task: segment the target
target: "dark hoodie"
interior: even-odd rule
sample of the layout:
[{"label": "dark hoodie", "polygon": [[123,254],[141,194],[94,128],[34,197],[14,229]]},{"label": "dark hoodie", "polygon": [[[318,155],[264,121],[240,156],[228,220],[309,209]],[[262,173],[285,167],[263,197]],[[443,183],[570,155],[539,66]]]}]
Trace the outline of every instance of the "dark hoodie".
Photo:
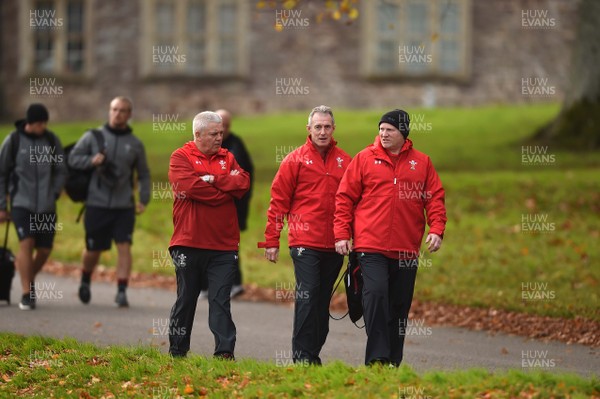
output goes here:
[{"label": "dark hoodie", "polygon": [[[64,152],[60,141],[57,136],[47,130],[39,136],[25,132],[25,120],[20,120],[15,123],[16,130],[6,137],[0,149],[0,210],[7,210],[7,199],[5,193],[9,193],[12,207],[21,207],[35,213],[55,212],[57,199],[62,191],[67,175]],[[18,138],[18,147],[15,155],[13,148]]]}]

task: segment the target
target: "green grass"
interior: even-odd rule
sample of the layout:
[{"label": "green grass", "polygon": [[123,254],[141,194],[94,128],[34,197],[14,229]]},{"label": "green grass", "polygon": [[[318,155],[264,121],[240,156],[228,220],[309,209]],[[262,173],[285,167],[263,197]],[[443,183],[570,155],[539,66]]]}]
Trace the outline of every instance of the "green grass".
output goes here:
[{"label": "green grass", "polygon": [[[543,315],[568,317],[581,316],[600,321],[598,295],[600,251],[597,244],[600,233],[600,185],[598,181],[600,159],[597,152],[570,153],[549,147],[557,162],[549,166],[523,165],[521,157],[522,142],[558,112],[558,104],[540,104],[524,106],[492,106],[479,108],[410,110],[430,131],[414,129],[410,136],[416,148],[430,155],[447,191],[448,224],[442,250],[434,255],[425,254],[417,280],[415,298],[463,305],[500,308]],[[273,288],[278,284],[293,282],[293,269],[283,236],[280,262],[274,265],[266,261],[255,243],[263,240],[270,185],[282,153],[305,142],[306,113],[284,113],[265,116],[241,116],[234,119],[233,130],[242,135],[254,160],[256,177],[248,230],[242,234],[240,251],[245,282]],[[154,198],[144,215],[138,218],[134,242],[134,270],[172,274],[174,269],[153,262],[158,252],[166,250],[172,232],[171,202]],[[169,157],[173,150],[191,138],[190,132],[157,133],[148,122],[134,124],[134,131],[145,142],[154,183],[166,183]],[[383,111],[336,111],[337,129],[335,135],[341,147],[353,155],[373,140],[377,132],[377,121]],[[59,218],[63,223],[63,230],[57,236],[53,258],[67,262],[78,262],[83,248],[83,226],[74,222],[79,207],[64,197],[59,201]],[[85,129],[100,123],[51,124],[51,129],[60,135],[64,144],[75,141]],[[530,233],[520,231],[521,218],[530,214],[545,216],[554,227],[553,231]],[[524,300],[522,285],[530,283],[547,284],[542,294],[553,296],[542,300]],[[115,249],[102,255],[102,263],[112,267],[117,259]],[[8,133],[10,126],[0,126],[0,131]],[[10,243],[16,249],[14,233]]]},{"label": "green grass", "polygon": [[275,364],[243,359],[234,363],[193,355],[185,359],[172,359],[155,348],[143,347],[118,347],[100,348],[90,344],[82,344],[70,339],[59,340],[39,337],[25,337],[13,334],[0,334],[0,397],[62,397],[66,398],[113,397],[142,397],[158,399],[205,396],[219,398],[241,397],[248,398],[277,397],[352,398],[419,398],[492,397],[497,398],[528,397],[544,398],[557,397],[584,398],[600,395],[600,381],[596,378],[587,379],[573,374],[558,374],[539,371],[512,371],[493,373],[477,369],[447,372],[430,372],[419,375],[406,365],[396,369],[381,367],[367,368],[363,366],[356,368],[337,362],[320,367],[279,367]]}]

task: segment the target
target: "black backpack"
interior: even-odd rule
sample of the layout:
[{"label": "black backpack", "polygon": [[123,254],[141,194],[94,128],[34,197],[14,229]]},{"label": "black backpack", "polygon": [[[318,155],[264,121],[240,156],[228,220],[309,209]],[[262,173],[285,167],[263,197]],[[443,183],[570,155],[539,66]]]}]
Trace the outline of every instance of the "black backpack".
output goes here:
[{"label": "black backpack", "polygon": [[[75,202],[85,202],[88,194],[88,189],[94,170],[94,168],[84,170],[72,168],[67,161],[68,175],[64,189],[71,200]],[[92,129],[91,131],[96,139],[101,152],[104,150],[105,144],[104,138],[100,130]],[[65,156],[67,160],[76,143],[72,143],[64,148]]]}]

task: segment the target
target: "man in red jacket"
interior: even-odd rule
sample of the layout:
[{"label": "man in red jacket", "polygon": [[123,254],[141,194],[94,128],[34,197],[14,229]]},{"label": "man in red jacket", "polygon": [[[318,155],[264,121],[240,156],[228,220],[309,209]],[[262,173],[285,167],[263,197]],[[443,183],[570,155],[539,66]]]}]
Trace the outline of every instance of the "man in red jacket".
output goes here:
[{"label": "man in red jacket", "polygon": [[438,176],[428,156],[412,148],[412,143],[407,137],[409,133],[409,115],[404,111],[396,109],[383,115],[379,123],[379,134],[374,143],[356,155],[343,177],[336,195],[336,206],[334,226],[336,252],[343,255],[348,254],[351,249],[357,253],[364,281],[363,292],[363,307],[367,338],[365,364],[383,363],[399,366],[402,360],[405,330],[414,290],[420,248],[426,221],[425,212],[430,229],[426,241],[430,252],[435,252],[440,248],[447,218],[444,203],[445,194]]},{"label": "man in red jacket", "polygon": [[231,153],[221,147],[223,136],[222,118],[214,112],[207,111],[197,114],[193,121],[194,139],[172,153],[170,161],[169,178],[174,195],[173,214],[174,231],[169,248],[176,269],[177,285],[177,299],[172,309],[169,327],[170,354],[175,357],[186,355],[189,350],[191,334],[198,296],[204,281],[208,281],[209,293],[209,326],[215,337],[215,357],[234,360],[236,329],[230,313],[230,293],[236,269],[240,234],[234,200],[242,197],[249,188],[249,175],[240,167]]},{"label": "man in red jacket", "polygon": [[272,184],[271,198],[265,235],[266,241],[258,244],[265,249],[265,258],[274,263],[278,261],[280,233],[287,218],[290,253],[293,260],[296,279],[295,306],[292,346],[293,362],[303,364],[322,364],[319,355],[329,331],[329,305],[332,288],[341,268],[343,257],[335,252],[333,229],[334,199],[340,180],[351,159],[349,155],[337,147],[333,135],[336,126],[331,108],[322,105],[313,109],[309,115],[307,129],[309,134],[305,144],[288,154],[282,162]]}]

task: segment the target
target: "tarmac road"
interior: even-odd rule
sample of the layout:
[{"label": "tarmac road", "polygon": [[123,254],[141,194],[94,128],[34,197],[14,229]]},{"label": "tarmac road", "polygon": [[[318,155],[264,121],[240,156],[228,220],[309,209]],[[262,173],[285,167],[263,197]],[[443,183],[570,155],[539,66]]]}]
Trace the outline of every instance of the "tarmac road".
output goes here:
[{"label": "tarmac road", "polygon": [[[22,311],[17,307],[21,295],[18,275],[13,281],[12,306],[0,305],[0,331],[9,331],[26,335],[41,335],[59,338],[69,337],[103,346],[115,344],[124,345],[155,345],[166,353],[168,348],[169,313],[175,299],[175,292],[151,288],[128,288],[130,308],[119,309],[113,303],[117,285],[96,282],[92,284],[92,299],[90,305],[82,305],[77,296],[78,280],[41,273],[37,281],[38,305],[35,311]],[[404,362],[418,371],[482,368],[492,371],[512,368],[524,370],[542,369],[550,372],[567,371],[586,376],[598,376],[600,368],[600,350],[580,345],[570,345],[559,342],[542,342],[511,335],[472,331],[461,328],[420,325],[416,319],[406,341]],[[293,311],[291,306],[233,300],[232,311],[237,330],[236,358],[252,358],[284,366],[291,365],[291,342]],[[355,366],[363,364],[366,339],[365,331],[357,329],[347,318],[340,321],[331,320],[329,337],[321,354],[324,363],[340,360]],[[214,339],[208,328],[208,302],[199,300],[191,343],[191,353],[211,357],[214,347]]]}]

